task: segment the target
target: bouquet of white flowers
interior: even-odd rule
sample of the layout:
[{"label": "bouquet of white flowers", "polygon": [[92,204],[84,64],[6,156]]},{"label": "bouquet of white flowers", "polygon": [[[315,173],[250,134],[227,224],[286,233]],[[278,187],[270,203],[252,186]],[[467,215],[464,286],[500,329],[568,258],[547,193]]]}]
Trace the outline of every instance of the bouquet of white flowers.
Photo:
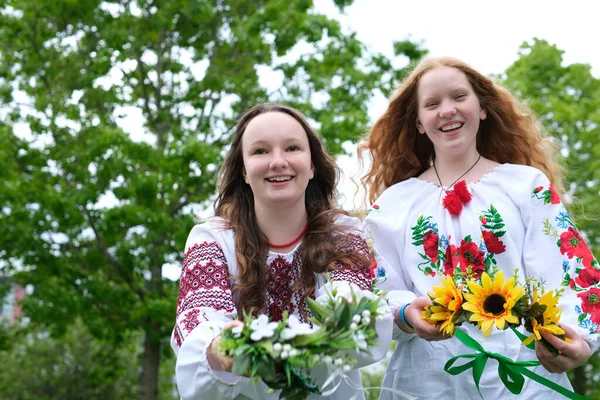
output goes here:
[{"label": "bouquet of white flowers", "polygon": [[[271,323],[266,315],[261,315],[255,318],[246,314],[243,325],[224,330],[220,348],[227,356],[233,358],[233,374],[262,379],[268,387],[274,390],[281,390],[280,398],[291,400],[305,399],[310,393],[325,395],[324,388],[330,385],[336,377],[341,377],[353,368],[356,361],[345,352],[349,350],[368,352],[368,348],[376,343],[377,337],[375,322],[389,311],[387,303],[376,296],[357,298],[353,291],[350,296],[343,296],[333,289],[322,304],[308,298],[308,306],[313,316],[308,323],[301,322],[295,315],[285,315],[281,321]],[[331,372],[330,378],[319,388],[310,376],[311,369],[318,365],[326,366]]]}]

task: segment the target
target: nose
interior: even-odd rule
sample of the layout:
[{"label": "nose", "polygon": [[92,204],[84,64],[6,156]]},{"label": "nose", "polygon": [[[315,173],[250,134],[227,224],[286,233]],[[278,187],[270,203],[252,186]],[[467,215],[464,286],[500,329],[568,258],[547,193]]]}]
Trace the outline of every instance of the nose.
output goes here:
[{"label": "nose", "polygon": [[452,116],[456,113],[456,109],[453,103],[451,102],[443,102],[439,110],[439,116],[443,118]]},{"label": "nose", "polygon": [[288,165],[288,163],[284,153],[280,151],[277,150],[272,152],[272,157],[269,166],[272,169],[277,169],[286,168]]}]

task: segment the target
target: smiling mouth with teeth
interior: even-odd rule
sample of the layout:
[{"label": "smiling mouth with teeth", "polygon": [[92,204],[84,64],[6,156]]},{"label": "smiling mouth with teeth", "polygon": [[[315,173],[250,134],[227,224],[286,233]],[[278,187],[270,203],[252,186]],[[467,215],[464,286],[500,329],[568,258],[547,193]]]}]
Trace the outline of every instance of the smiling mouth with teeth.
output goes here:
[{"label": "smiling mouth with teeth", "polygon": [[453,123],[453,124],[442,127],[441,130],[444,132],[448,132],[459,128],[463,126],[463,124],[461,123]]},{"label": "smiling mouth with teeth", "polygon": [[282,182],[289,181],[294,177],[288,176],[284,176],[286,177],[277,177],[267,178],[266,180],[270,182]]}]

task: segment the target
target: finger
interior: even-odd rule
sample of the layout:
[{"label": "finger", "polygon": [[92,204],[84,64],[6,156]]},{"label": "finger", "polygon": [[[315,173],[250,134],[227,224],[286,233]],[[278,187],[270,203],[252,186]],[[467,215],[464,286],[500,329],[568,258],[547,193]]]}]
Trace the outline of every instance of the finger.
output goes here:
[{"label": "finger", "polygon": [[[570,355],[568,350],[569,344],[563,340],[557,337],[553,334],[549,332],[541,331],[542,337],[560,354]],[[546,348],[544,344],[540,342],[539,346],[545,348],[543,349],[551,355],[553,355],[551,351]]]}]

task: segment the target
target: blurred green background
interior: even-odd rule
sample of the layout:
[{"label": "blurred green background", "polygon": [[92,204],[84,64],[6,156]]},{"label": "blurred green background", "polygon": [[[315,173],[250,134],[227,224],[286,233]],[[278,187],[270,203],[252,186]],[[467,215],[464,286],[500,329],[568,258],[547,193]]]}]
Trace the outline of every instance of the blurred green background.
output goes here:
[{"label": "blurred green background", "polygon": [[[390,53],[379,53],[359,40],[355,32],[308,0],[44,0],[0,0],[0,298],[4,299],[0,337],[0,396],[4,399],[136,399],[149,400],[178,398],[173,380],[174,358],[168,342],[175,315],[178,270],[187,233],[214,198],[217,171],[230,139],[236,116],[258,102],[283,101],[304,111],[323,135],[330,153],[343,156],[370,127],[372,104],[388,97],[411,65],[429,53],[425,43],[411,38],[398,17],[398,36],[381,38],[389,42]],[[527,37],[520,48],[515,48],[516,61],[494,77],[526,101],[561,146],[571,210],[595,254],[600,254],[599,196],[600,166],[600,81],[588,64],[564,62],[563,51],[545,40]],[[576,391],[592,398],[599,398],[600,359],[596,356],[571,374]],[[383,369],[374,367],[364,371],[364,386],[378,386]],[[330,7],[341,13],[352,4],[352,0],[333,0]],[[368,391],[369,398],[376,398],[376,391]]]}]

